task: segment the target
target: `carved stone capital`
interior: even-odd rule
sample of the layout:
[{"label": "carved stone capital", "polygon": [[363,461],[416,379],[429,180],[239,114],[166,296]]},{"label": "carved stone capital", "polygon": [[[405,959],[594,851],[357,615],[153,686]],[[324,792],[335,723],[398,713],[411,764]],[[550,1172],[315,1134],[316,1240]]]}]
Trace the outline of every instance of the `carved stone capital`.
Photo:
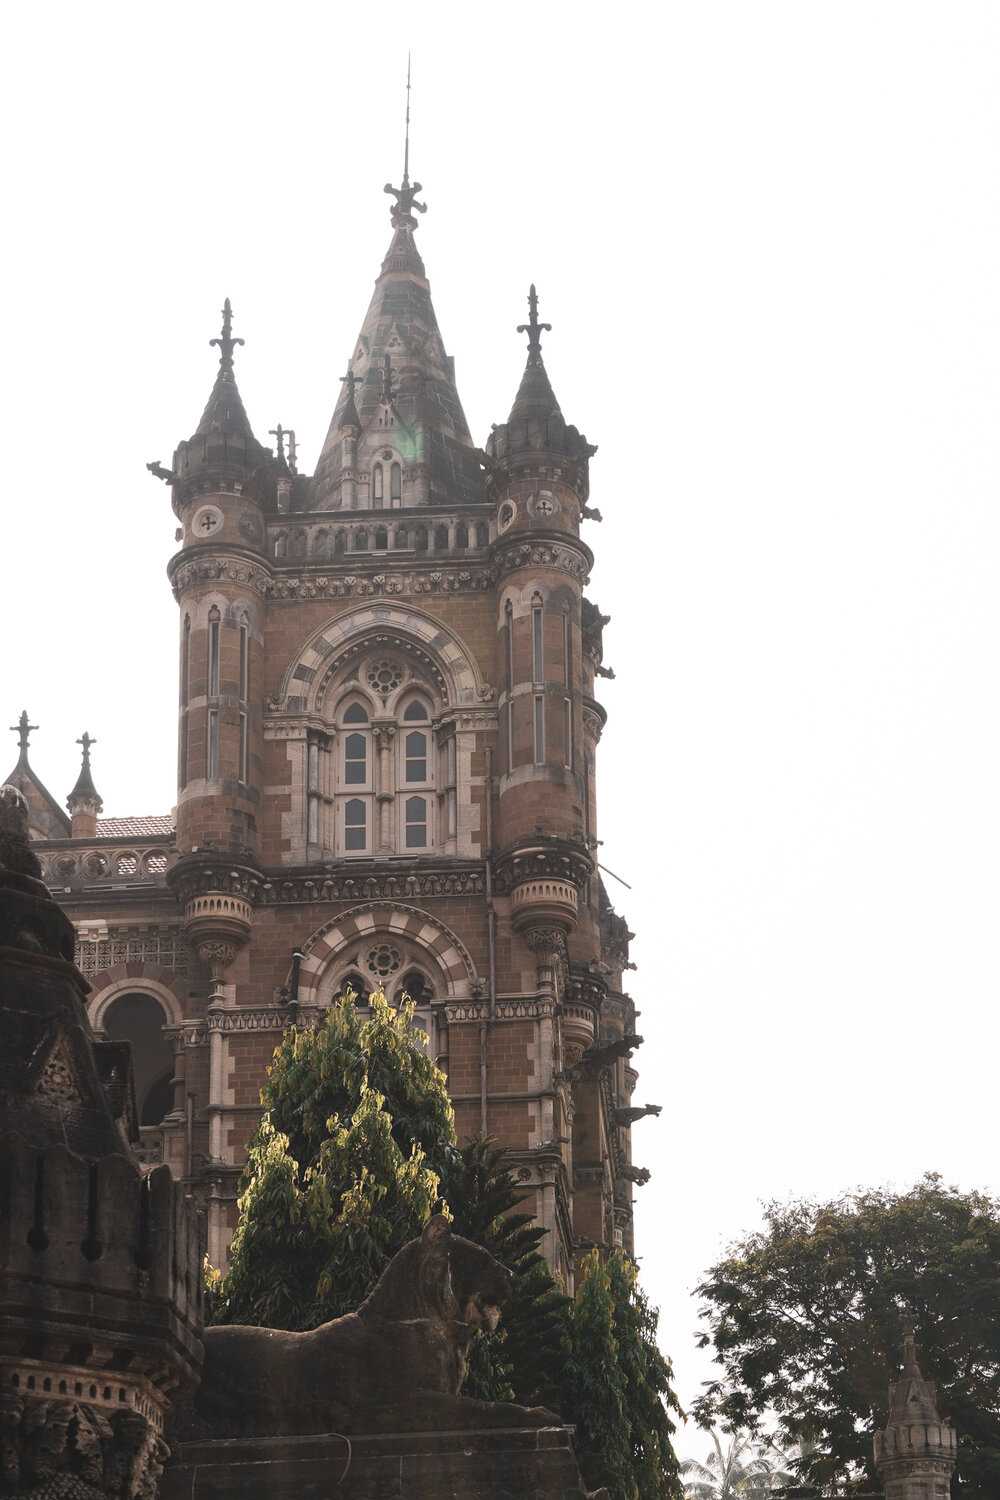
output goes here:
[{"label": "carved stone capital", "polygon": [[199,942],[197,946],[198,957],[209,971],[213,984],[220,982],[225,972],[230,966],[239,952],[239,944],[216,940]]}]

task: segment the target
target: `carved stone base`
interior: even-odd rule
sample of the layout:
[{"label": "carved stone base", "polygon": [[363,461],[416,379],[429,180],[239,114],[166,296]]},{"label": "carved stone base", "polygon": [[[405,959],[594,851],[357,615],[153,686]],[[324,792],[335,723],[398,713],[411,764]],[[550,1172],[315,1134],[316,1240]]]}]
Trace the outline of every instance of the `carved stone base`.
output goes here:
[{"label": "carved stone base", "polygon": [[339,1435],[184,1443],[163,1474],[160,1500],[327,1500],[335,1495],[338,1500],[582,1500],[586,1493],[571,1446],[571,1428],[550,1428],[355,1436],[349,1440]]}]

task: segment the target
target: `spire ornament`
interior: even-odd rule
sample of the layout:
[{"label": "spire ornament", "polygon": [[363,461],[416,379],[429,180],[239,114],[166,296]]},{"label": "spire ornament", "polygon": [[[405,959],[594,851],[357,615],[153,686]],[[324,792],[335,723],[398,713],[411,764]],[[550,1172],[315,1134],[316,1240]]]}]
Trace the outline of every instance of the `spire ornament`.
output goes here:
[{"label": "spire ornament", "polygon": [[89,767],[90,761],[90,747],[97,743],[96,739],[89,736],[88,732],[84,731],[83,735],[75,742],[83,747],[83,752],[82,759],[83,765]]},{"label": "spire ornament", "polygon": [[233,367],[233,350],[237,345],[242,346],[246,343],[243,338],[234,338],[231,333],[232,323],[232,312],[230,299],[226,297],[222,313],[223,323],[220,337],[211,339],[210,346],[220,346],[220,365],[222,369],[231,371]]},{"label": "spire ornament", "polygon": [[529,363],[541,364],[541,333],[551,331],[551,325],[539,322],[537,314],[538,304],[538,298],[535,285],[531,284],[528,296],[529,306],[529,320],[527,324],[518,326],[517,333],[528,333]]},{"label": "spire ornament", "polygon": [[408,52],[406,117],[405,124],[404,167],[401,187],[397,188],[388,183],[384,187],[385,193],[394,195],[396,201],[390,211],[393,229],[405,226],[415,228],[418,222],[413,216],[414,209],[420,213],[426,212],[427,204],[416,202],[416,196],[422,189],[422,184],[418,182],[410,184],[408,171],[409,159],[410,89],[410,55]]},{"label": "spire ornament", "polygon": [[10,727],[11,731],[19,735],[19,765],[27,765],[29,736],[30,732],[38,730],[39,726],[30,724],[28,718],[27,711],[23,710],[17,724]]}]

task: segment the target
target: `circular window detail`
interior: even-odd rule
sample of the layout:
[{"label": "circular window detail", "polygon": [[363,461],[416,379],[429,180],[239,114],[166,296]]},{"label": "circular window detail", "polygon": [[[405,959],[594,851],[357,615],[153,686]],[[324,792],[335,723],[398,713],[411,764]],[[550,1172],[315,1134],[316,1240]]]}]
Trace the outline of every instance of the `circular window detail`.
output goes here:
[{"label": "circular window detail", "polygon": [[100,853],[95,852],[88,855],[84,862],[84,868],[87,875],[94,878],[99,878],[108,874],[110,867],[110,862],[106,856]]},{"label": "circular window detail", "polygon": [[60,877],[65,878],[69,878],[75,871],[77,866],[77,862],[75,858],[69,855],[61,855],[56,857],[53,862],[55,870]]},{"label": "circular window detail", "polygon": [[367,959],[367,967],[372,974],[383,980],[400,968],[402,960],[399,950],[386,943],[381,943],[368,952]]},{"label": "circular window detail", "polygon": [[383,659],[369,665],[367,675],[369,685],[382,696],[386,696],[400,685],[403,678],[403,668],[399,663],[389,659]]},{"label": "circular window detail", "polygon": [[200,508],[192,518],[191,529],[193,536],[198,539],[215,535],[222,527],[224,518],[221,510],[214,506],[207,505]]},{"label": "circular window detail", "polygon": [[250,512],[244,512],[239,516],[237,524],[239,532],[244,538],[255,542],[259,540],[261,535],[261,527],[257,517]]},{"label": "circular window detail", "polygon": [[533,495],[529,502],[529,509],[532,515],[543,520],[548,520],[559,514],[561,508],[557,499],[550,492],[542,490]]},{"label": "circular window detail", "polygon": [[501,508],[499,514],[498,521],[499,531],[504,531],[510,526],[514,519],[515,515],[515,507],[509,503],[505,503]]},{"label": "circular window detail", "polygon": [[152,852],[145,855],[143,859],[143,865],[146,873],[154,876],[165,872],[167,867],[167,854],[160,852]]},{"label": "circular window detail", "polygon": [[138,875],[139,865],[138,857],[133,853],[123,853],[117,857],[115,864],[116,875],[128,877]]}]

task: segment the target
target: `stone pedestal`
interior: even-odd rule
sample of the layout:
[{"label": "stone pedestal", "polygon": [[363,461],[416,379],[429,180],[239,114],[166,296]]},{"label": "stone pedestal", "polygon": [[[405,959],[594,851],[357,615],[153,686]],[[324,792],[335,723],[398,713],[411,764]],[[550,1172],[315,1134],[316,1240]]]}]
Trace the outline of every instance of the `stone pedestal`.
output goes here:
[{"label": "stone pedestal", "polygon": [[571,1428],[546,1428],[364,1435],[348,1438],[337,1434],[253,1440],[225,1440],[182,1444],[164,1473],[160,1500],[329,1500],[464,1500],[582,1500],[586,1493],[571,1445]]}]

